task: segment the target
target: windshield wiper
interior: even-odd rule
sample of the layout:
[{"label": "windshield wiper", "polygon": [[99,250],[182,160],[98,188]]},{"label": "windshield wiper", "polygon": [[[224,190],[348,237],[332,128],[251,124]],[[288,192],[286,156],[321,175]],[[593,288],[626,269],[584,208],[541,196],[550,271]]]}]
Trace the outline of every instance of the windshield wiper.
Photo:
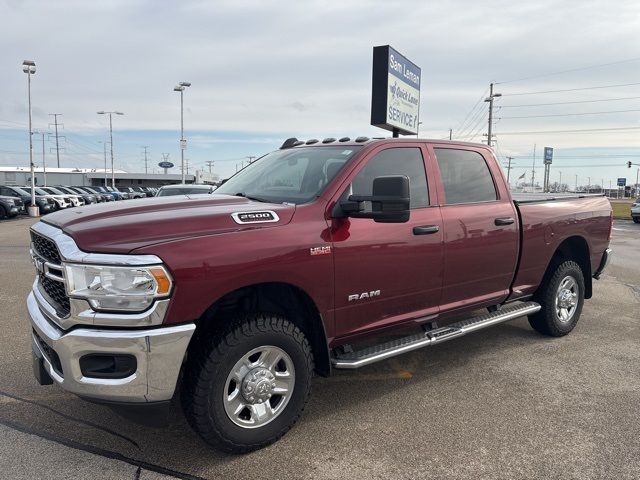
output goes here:
[{"label": "windshield wiper", "polygon": [[242,192],[237,193],[233,195],[246,198],[250,200],[265,203],[273,203],[271,201],[257,197],[252,196]]}]

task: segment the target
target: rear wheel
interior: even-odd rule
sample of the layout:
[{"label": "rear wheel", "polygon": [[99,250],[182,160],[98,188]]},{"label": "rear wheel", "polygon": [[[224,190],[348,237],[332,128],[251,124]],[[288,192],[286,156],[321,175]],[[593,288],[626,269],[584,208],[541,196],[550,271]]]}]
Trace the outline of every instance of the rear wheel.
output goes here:
[{"label": "rear wheel", "polygon": [[551,336],[563,336],[571,332],[579,320],[584,300],[584,278],[582,270],[576,262],[566,261],[559,264],[551,271],[547,273],[534,299],[542,306],[541,310],[533,315],[529,316],[529,323],[537,332]]},{"label": "rear wheel", "polygon": [[245,453],[271,444],[287,432],[300,417],[309,396],[313,369],[313,360],[310,346],[304,334],[293,324],[281,316],[264,314],[253,314],[235,323],[222,334],[205,340],[193,353],[187,363],[183,388],[183,404],[187,420],[206,442],[225,451],[236,453]]}]

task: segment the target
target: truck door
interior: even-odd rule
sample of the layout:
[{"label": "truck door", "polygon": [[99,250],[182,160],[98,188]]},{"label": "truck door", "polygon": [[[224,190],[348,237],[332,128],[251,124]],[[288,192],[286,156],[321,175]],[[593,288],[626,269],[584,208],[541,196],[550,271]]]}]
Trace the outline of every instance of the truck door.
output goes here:
[{"label": "truck door", "polygon": [[377,223],[370,219],[356,218],[332,219],[332,239],[335,267],[335,329],[337,336],[355,334],[388,325],[436,314],[440,300],[443,263],[443,244],[442,221],[436,202],[435,186],[430,193],[431,182],[427,183],[423,151],[419,145],[407,143],[400,147],[387,148],[383,146],[373,151],[352,173],[346,189],[336,195],[345,199],[350,195],[370,195],[374,178],[387,175],[407,175],[410,180],[411,213],[408,223]]},{"label": "truck door", "polygon": [[444,311],[475,304],[490,304],[499,302],[507,297],[516,267],[519,245],[517,214],[496,161],[484,148],[433,145],[433,150],[440,175],[439,198],[444,226],[444,276],[441,307]]}]

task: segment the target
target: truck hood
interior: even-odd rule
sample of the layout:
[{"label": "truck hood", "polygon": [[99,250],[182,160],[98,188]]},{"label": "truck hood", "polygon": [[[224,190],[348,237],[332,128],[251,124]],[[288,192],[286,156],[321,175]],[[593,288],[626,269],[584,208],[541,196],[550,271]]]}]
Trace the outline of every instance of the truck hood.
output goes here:
[{"label": "truck hood", "polygon": [[[64,210],[48,215],[42,221],[60,228],[74,239],[79,248],[84,251],[100,253],[128,253],[135,249],[157,243],[191,237],[227,233],[249,229],[272,228],[289,223],[295,211],[295,206],[289,205],[264,203],[252,201],[245,198],[225,195],[206,194],[202,195],[158,197],[123,202],[88,205],[81,208]],[[234,220],[234,214],[273,211],[276,216],[270,221],[261,221],[254,223],[237,223],[243,220]]]}]

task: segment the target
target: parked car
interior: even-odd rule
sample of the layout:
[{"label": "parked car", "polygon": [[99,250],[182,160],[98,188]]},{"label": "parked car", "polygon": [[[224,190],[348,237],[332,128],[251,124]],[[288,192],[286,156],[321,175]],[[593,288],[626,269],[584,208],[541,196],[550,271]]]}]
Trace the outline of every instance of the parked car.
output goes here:
[{"label": "parked car", "polygon": [[118,189],[113,187],[107,186],[108,187],[103,187],[105,188],[115,196],[116,200],[127,200],[131,198],[129,194]]},{"label": "parked car", "polygon": [[96,195],[97,198],[101,198],[101,201],[107,202],[116,201],[113,195],[105,189],[101,189],[104,187],[92,187],[84,186],[82,187],[75,187],[82,190]]},{"label": "parked car", "polygon": [[636,223],[640,223],[640,197],[638,197],[631,206],[631,217],[635,224]]},{"label": "parked car", "polygon": [[[248,452],[272,443],[286,433],[303,413],[314,373],[329,376],[334,369],[354,369],[420,348],[436,345],[506,321],[527,316],[534,331],[557,338],[571,332],[579,320],[585,300],[593,295],[592,280],[600,277],[609,260],[613,219],[609,201],[602,195],[559,196],[555,194],[513,198],[496,157],[487,145],[438,140],[357,138],[308,143],[290,139],[281,148],[244,168],[210,195],[179,196],[120,206],[98,212],[83,210],[58,212],[31,227],[34,263],[65,275],[37,281],[27,299],[34,349],[34,373],[41,384],[54,383],[80,396],[100,401],[151,404],[172,399],[178,388],[189,424],[210,444],[230,452]],[[388,341],[390,332],[406,336]],[[341,385],[345,396],[354,385]]]},{"label": "parked car", "polygon": [[157,197],[180,195],[207,194],[211,194],[215,187],[210,185],[194,184],[174,184],[172,185],[167,185],[160,187],[156,194]]},{"label": "parked car", "polygon": [[[142,191],[148,197],[154,197],[155,195],[155,194],[151,188],[152,187],[136,187],[140,190],[138,191]],[[136,188],[135,186],[134,188]]]},{"label": "parked car", "polygon": [[[23,202],[25,210],[24,213],[26,213],[27,206],[31,206],[31,196],[30,189],[26,190],[16,186],[0,185],[0,195],[13,197],[19,199]],[[36,204],[39,208],[40,214],[44,215],[54,211],[56,207],[55,201],[53,199],[36,194],[35,198]]]},{"label": "parked car", "polygon": [[[62,194],[54,194],[49,192],[45,190],[40,187],[36,187],[35,190],[36,194],[48,198],[52,199],[54,201],[55,211],[71,207],[72,206],[71,199],[67,198]],[[20,187],[25,190],[29,191],[30,187],[26,186]]]},{"label": "parked car", "polygon": [[[72,200],[73,205],[74,206],[78,206],[96,203],[96,199],[94,195],[91,195],[85,192],[80,192],[75,190],[70,187],[60,186],[56,186],[54,187],[50,187],[54,190],[58,191],[63,194],[69,195]],[[73,202],[74,197],[78,202]]]},{"label": "parked car", "polygon": [[112,196],[113,200],[117,201],[122,200],[124,199],[123,194],[118,191],[114,190],[112,187],[106,186],[102,186],[98,187],[93,187],[100,191],[104,193],[106,193]]},{"label": "parked car", "polygon": [[24,205],[21,199],[8,196],[0,196],[0,219],[8,218],[12,218],[16,216],[24,210]]},{"label": "parked car", "polygon": [[41,187],[41,189],[53,195],[58,195],[62,196],[70,202],[70,207],[78,207],[84,205],[84,200],[82,196],[76,193],[71,193],[71,194],[64,192],[57,188],[48,186],[46,187]]},{"label": "parked car", "polygon": [[85,190],[82,189],[76,186],[69,186],[65,187],[56,187],[58,188],[71,193],[80,195],[84,198],[85,204],[89,204],[100,203],[104,201],[102,195]]},{"label": "parked car", "polygon": [[124,192],[128,194],[130,198],[135,199],[142,198],[146,198],[146,193],[133,187],[120,187],[119,189]]}]

